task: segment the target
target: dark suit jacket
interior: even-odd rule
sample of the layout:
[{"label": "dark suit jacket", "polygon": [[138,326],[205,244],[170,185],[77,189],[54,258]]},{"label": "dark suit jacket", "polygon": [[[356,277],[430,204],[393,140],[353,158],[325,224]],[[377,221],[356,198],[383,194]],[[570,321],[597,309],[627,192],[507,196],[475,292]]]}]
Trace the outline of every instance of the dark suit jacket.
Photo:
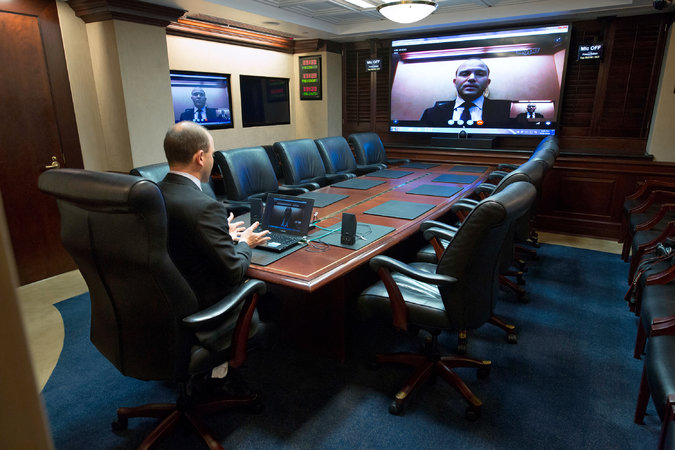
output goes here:
[{"label": "dark suit jacket", "polygon": [[[519,113],[516,117],[516,119],[520,121],[525,120],[526,122],[527,118],[527,113]],[[535,118],[542,118],[544,117],[543,114],[536,112],[535,113]]]},{"label": "dark suit jacket", "polygon": [[[221,121],[224,119],[217,117],[216,108],[210,108],[206,107],[206,114],[207,122],[217,121]],[[190,121],[194,121],[194,112],[195,114],[194,108],[187,109],[181,114],[180,119],[181,121],[185,120]]]},{"label": "dark suit jacket", "polygon": [[[486,126],[501,124],[508,122],[510,111],[511,100],[492,100],[486,98],[484,101],[482,118]],[[448,121],[452,118],[454,109],[455,101],[448,101],[450,102],[440,104],[425,110],[420,120],[431,126],[448,127]]]},{"label": "dark suit jacket", "polygon": [[202,307],[210,305],[219,300],[242,282],[251,261],[252,250],[245,242],[235,243],[231,238],[227,221],[228,213],[224,205],[199,190],[192,181],[180,175],[169,173],[159,185],[164,196],[168,215],[169,245],[169,252],[174,262],[196,293]]}]

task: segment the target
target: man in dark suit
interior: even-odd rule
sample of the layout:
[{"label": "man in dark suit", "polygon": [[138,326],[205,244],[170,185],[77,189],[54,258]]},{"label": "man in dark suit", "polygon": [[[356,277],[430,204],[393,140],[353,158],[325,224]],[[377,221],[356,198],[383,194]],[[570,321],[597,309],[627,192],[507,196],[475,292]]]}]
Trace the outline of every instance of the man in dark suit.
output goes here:
[{"label": "man in dark suit", "polygon": [[458,68],[453,82],[457,91],[457,97],[456,101],[438,102],[432,107],[425,110],[420,120],[431,126],[448,126],[451,120],[455,126],[482,122],[487,126],[495,125],[507,122],[510,114],[510,100],[492,100],[484,97],[484,93],[491,81],[489,77],[489,68],[481,59],[469,59],[461,64]]},{"label": "man in dark suit", "polygon": [[520,122],[527,122],[532,119],[536,119],[543,118],[543,114],[536,112],[536,104],[528,104],[526,108],[527,112],[520,113],[516,116],[516,120]]},{"label": "man in dark suit", "polygon": [[206,102],[207,98],[205,92],[202,88],[197,87],[192,90],[191,94],[191,98],[195,107],[187,109],[180,115],[180,121],[193,121],[199,123],[204,123],[222,121],[228,118],[219,116],[216,108],[210,108],[206,107]]},{"label": "man in dark suit", "polygon": [[201,191],[200,183],[208,181],[213,165],[214,138],[202,126],[188,121],[176,123],[167,133],[164,140],[164,147],[170,171],[159,185],[165,199],[169,224],[169,252],[172,258],[195,292],[202,307],[215,303],[243,281],[251,260],[252,248],[268,240],[267,231],[257,233],[252,231],[258,226],[257,222],[244,230],[243,222],[231,223],[233,215],[228,213],[224,205]]}]

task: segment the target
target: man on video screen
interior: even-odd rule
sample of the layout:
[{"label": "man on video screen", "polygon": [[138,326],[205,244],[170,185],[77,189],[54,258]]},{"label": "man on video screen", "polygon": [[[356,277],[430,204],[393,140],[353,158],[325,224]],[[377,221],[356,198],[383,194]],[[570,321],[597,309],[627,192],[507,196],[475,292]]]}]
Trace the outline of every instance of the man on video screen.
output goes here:
[{"label": "man on video screen", "polygon": [[191,93],[191,98],[195,108],[188,108],[180,115],[180,121],[191,121],[199,123],[218,122],[224,121],[229,119],[229,114],[224,114],[224,110],[215,108],[206,107],[206,101],[207,99],[205,91],[199,87],[195,87]]},{"label": "man on video screen", "polygon": [[457,69],[453,82],[457,92],[457,100],[445,102],[437,101],[434,106],[425,110],[420,120],[431,126],[450,126],[449,120],[458,125],[477,123],[484,123],[489,126],[498,123],[508,122],[511,100],[492,100],[485,97],[485,92],[491,81],[489,77],[490,71],[487,65],[480,59],[470,59],[463,62]]}]

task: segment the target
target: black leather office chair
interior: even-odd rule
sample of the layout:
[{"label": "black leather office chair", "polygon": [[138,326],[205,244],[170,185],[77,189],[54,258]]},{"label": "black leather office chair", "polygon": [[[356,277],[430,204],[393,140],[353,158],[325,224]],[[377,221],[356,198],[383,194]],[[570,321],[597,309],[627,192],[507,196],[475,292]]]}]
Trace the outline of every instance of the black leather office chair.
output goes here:
[{"label": "black leather office chair", "polygon": [[[552,167],[560,152],[558,138],[554,135],[550,135],[542,139],[535,148],[528,161],[534,159],[539,159],[544,161],[548,165],[547,170]],[[502,174],[516,169],[520,166],[517,164],[499,163],[496,168],[496,172],[501,172]],[[545,154],[539,155],[541,150],[545,150]]]},{"label": "black leather office chair", "polygon": [[377,164],[365,165],[358,165],[347,140],[342,136],[332,136],[314,140],[318,149],[327,172],[331,174],[338,173],[351,173],[358,176],[383,169],[382,165]]},{"label": "black leather office chair", "polygon": [[250,280],[219,302],[203,310],[199,309],[196,296],[170,258],[167,248],[167,219],[164,200],[158,186],[148,180],[129,175],[70,169],[60,169],[44,172],[39,179],[40,190],[56,197],[61,217],[61,237],[64,245],[77,264],[88,286],[91,303],[91,342],[123,375],[143,380],[169,380],[177,383],[180,391],[176,404],[152,404],[131,408],[119,408],[113,429],[126,429],[128,418],[151,417],[163,420],[138,448],[146,448],[167,434],[182,419],[187,419],[211,448],[221,448],[202,422],[200,415],[235,406],[259,406],[260,400],[256,394],[198,401],[192,395],[192,382],[227,360],[232,368],[239,368],[245,360],[247,341],[257,327],[255,308],[258,295],[265,293],[265,284],[258,280]]},{"label": "black leather office chair", "polygon": [[381,164],[385,169],[387,165],[408,163],[409,159],[391,159],[387,158],[384,146],[378,134],[370,132],[360,133],[351,134],[348,138],[348,142],[353,148],[357,164],[362,165]]},{"label": "black leather office chair", "polygon": [[297,186],[279,185],[272,163],[263,147],[250,147],[246,148],[238,148],[225,151],[215,151],[214,156],[215,166],[222,175],[228,200],[245,202],[253,198],[259,198],[264,199],[268,193],[279,193],[289,195],[297,195],[308,192],[316,188],[314,184],[299,185]]},{"label": "black leather office chair", "polygon": [[[215,199],[224,203],[229,211],[231,211],[236,216],[250,211],[250,205],[245,203],[228,202],[225,193],[216,194],[216,190],[223,191],[223,189],[218,189],[211,178],[208,183],[201,183],[202,191]],[[130,172],[131,175],[143,177],[157,183],[161,182],[169,171],[169,167],[168,163],[164,162],[133,168]]]},{"label": "black leather office chair", "polygon": [[[484,198],[497,194],[511,184],[518,182],[528,182],[536,188],[537,194],[531,206],[524,215],[516,220],[512,229],[504,243],[500,268],[500,282],[516,293],[521,301],[525,302],[529,300],[527,291],[521,286],[525,284],[523,277],[524,264],[520,262],[520,267],[514,267],[514,244],[525,242],[530,234],[530,224],[536,213],[536,206],[546,168],[545,164],[541,161],[531,160],[520,166],[515,170],[506,174],[495,187],[487,189],[482,187],[480,195]],[[480,201],[470,199],[463,199],[454,204],[450,209],[451,217],[457,217],[458,221],[451,224],[434,221],[429,221],[421,224],[420,231],[424,232],[429,227],[441,227],[447,229],[450,234],[454,233],[461,222]],[[419,261],[437,263],[450,239],[432,239],[430,244],[419,250],[415,258]],[[517,277],[517,283],[513,282],[508,276],[513,276]]]},{"label": "black leather office chair", "polygon": [[[376,363],[398,363],[413,366],[415,371],[404,388],[399,391],[389,409],[392,414],[400,414],[409,395],[419,383],[438,375],[460,392],[468,403],[466,414],[469,419],[476,419],[480,414],[481,402],[451,369],[458,367],[479,368],[479,376],[489,374],[490,362],[457,356],[439,356],[438,337],[443,330],[457,330],[461,333],[479,327],[493,318],[493,308],[498,292],[499,251],[513,221],[524,214],[536,195],[535,188],[529,183],[517,182],[478,204],[458,229],[437,264],[418,262],[406,264],[386,256],[377,256],[370,260],[370,267],[377,272],[381,280],[361,293],[358,300],[358,309],[364,318],[379,316],[391,317],[394,327],[405,331],[422,329],[431,334],[431,343],[425,347],[425,354],[402,353],[376,356]],[[438,234],[445,234],[443,229],[430,228],[423,233],[427,239]]]},{"label": "black leather office chair", "polygon": [[314,140],[310,139],[298,139],[296,140],[281,141],[274,143],[274,149],[279,157],[283,170],[285,183],[293,185],[299,185],[312,182],[316,183],[320,186],[325,186],[354,177],[350,174],[328,174],[326,170]]}]

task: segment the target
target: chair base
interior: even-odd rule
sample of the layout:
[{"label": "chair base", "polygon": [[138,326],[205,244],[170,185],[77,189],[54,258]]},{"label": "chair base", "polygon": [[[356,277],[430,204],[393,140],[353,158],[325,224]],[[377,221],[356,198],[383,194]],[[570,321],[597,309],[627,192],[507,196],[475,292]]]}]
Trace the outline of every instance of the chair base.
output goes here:
[{"label": "chair base", "polygon": [[117,420],[112,423],[113,432],[126,429],[130,418],[145,417],[163,419],[160,423],[144,440],[139,446],[139,450],[149,449],[157,442],[168,435],[180,421],[185,420],[196,430],[209,449],[216,450],[224,449],[219,442],[215,439],[206,426],[201,420],[201,416],[214,412],[236,407],[248,407],[255,411],[261,410],[262,404],[259,394],[251,394],[234,399],[220,399],[206,402],[194,403],[179,401],[175,404],[169,403],[148,404],[136,407],[120,407],[117,411]]},{"label": "chair base", "polygon": [[385,354],[378,354],[375,359],[376,364],[393,363],[406,365],[415,368],[413,375],[409,378],[405,386],[399,390],[389,408],[389,412],[397,416],[404,412],[405,405],[410,395],[420,384],[434,377],[439,376],[462,395],[468,404],[465,414],[468,420],[475,420],[480,417],[482,402],[472,392],[464,382],[452,369],[462,367],[478,369],[478,377],[483,378],[489,375],[491,367],[491,361],[478,360],[459,356],[441,356],[434,353],[437,343],[437,336],[432,336],[432,342],[429,346],[430,354],[403,353]]}]

